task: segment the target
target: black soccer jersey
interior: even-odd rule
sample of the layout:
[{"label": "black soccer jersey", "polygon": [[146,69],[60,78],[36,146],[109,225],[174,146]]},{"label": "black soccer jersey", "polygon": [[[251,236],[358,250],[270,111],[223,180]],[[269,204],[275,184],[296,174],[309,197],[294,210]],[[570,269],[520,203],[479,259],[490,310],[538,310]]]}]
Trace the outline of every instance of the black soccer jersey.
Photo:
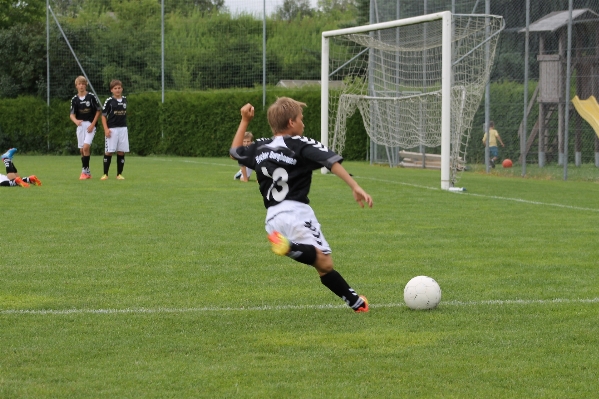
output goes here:
[{"label": "black soccer jersey", "polygon": [[101,110],[100,102],[96,96],[92,93],[88,92],[85,96],[83,100],[79,98],[78,94],[74,96],[71,101],[71,106],[70,113],[75,115],[76,119],[91,122],[94,120],[97,111]]},{"label": "black soccer jersey", "polygon": [[302,136],[290,136],[289,135],[259,140],[247,147],[232,148],[229,153],[243,165],[255,170],[266,209],[285,200],[292,200],[308,204],[308,197],[313,171],[324,166],[330,169],[334,163],[344,161],[341,156],[330,150],[318,141]]},{"label": "black soccer jersey", "polygon": [[127,112],[127,101],[125,96],[122,96],[120,101],[111,96],[112,97],[107,98],[104,104],[102,114],[104,116],[107,118],[107,124],[108,128],[119,127],[127,127],[127,120],[126,116]]}]

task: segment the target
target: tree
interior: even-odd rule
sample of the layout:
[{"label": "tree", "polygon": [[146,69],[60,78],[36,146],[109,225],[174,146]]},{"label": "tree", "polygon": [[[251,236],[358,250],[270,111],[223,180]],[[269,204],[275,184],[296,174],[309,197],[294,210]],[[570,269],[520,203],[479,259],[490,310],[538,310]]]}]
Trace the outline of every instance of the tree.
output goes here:
[{"label": "tree", "polygon": [[318,0],[317,4],[318,4],[319,9],[326,13],[332,13],[335,11],[345,12],[356,8],[357,0]]},{"label": "tree", "polygon": [[[52,0],[50,4],[52,9],[56,15],[72,17],[72,18],[76,17],[86,4],[90,0]],[[107,2],[109,0],[95,0],[96,6],[100,6],[103,3]]]},{"label": "tree", "polygon": [[358,26],[369,24],[370,20],[370,0],[356,0],[356,9],[357,19],[356,21]]},{"label": "tree", "polygon": [[283,4],[277,7],[276,12],[276,17],[282,20],[291,21],[295,19],[313,15],[314,11],[310,6],[309,0],[284,0]]},{"label": "tree", "polygon": [[46,0],[0,0],[0,29],[5,29],[20,24],[24,24],[42,21],[45,17],[46,13],[45,8]]},{"label": "tree", "polygon": [[165,2],[165,13],[178,12],[183,15],[187,16],[195,11],[199,11],[202,13],[217,11],[224,7],[224,0],[170,0],[167,2]]},{"label": "tree", "polygon": [[0,57],[4,66],[0,70],[0,97],[16,97],[21,94],[37,94],[40,82],[44,80],[46,51],[45,47],[45,26],[40,23],[33,24],[18,24],[6,29],[0,30]]}]

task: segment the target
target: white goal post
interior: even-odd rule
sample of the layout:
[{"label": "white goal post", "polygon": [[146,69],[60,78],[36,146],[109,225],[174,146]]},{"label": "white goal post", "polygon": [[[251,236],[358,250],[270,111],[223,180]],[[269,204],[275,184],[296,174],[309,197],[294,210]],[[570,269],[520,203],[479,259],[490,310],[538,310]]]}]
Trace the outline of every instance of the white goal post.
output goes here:
[{"label": "white goal post", "polygon": [[502,17],[489,15],[459,15],[447,11],[427,15],[350,28],[322,32],[321,99],[321,142],[341,154],[345,144],[346,121],[358,108],[360,112],[367,132],[372,142],[389,147],[407,149],[416,146],[441,147],[441,189],[460,191],[455,186],[459,170],[464,168],[465,154],[473,117],[478,107],[489,77],[499,33],[505,25]]}]

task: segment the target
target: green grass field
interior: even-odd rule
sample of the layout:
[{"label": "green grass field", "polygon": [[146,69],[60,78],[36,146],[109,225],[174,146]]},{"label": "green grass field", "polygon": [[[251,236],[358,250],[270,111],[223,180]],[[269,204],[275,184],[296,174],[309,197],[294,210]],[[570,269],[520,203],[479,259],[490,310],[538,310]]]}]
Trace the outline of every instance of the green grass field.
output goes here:
[{"label": "green grass field", "polygon": [[[310,199],[332,249],[336,267],[356,290],[370,298],[371,312],[356,315],[322,285],[314,269],[271,254],[263,226],[265,213],[256,183],[232,181],[237,163],[225,158],[128,157],[123,181],[115,181],[116,164],[110,180],[100,181],[102,158],[92,157],[93,180],[79,181],[79,157],[16,156],[14,162],[22,175],[35,174],[44,182],[42,187],[0,189],[3,201],[0,276],[0,398],[528,398],[590,398],[599,392],[599,185],[595,182],[527,179],[466,171],[460,183],[469,190],[463,194],[440,191],[439,171],[396,169],[348,161],[345,166],[376,201],[373,209],[362,209],[354,203],[349,188],[336,176],[315,174]],[[433,311],[410,311],[403,303],[403,287],[411,277],[424,274],[434,277],[444,290],[440,306]]]}]

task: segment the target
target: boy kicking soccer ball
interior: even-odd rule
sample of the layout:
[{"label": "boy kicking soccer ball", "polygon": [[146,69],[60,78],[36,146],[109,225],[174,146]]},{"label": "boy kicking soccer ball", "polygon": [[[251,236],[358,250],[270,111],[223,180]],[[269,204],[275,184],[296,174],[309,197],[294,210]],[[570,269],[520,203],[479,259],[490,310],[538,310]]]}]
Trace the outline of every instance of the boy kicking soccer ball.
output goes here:
[{"label": "boy kicking soccer ball", "polygon": [[324,166],[348,184],[352,190],[354,198],[362,208],[365,202],[371,208],[373,204],[371,196],[365,192],[341,165],[342,157],[331,151],[317,141],[304,137],[303,108],[307,104],[282,96],[267,111],[268,122],[275,137],[258,140],[248,146],[243,146],[243,138],[248,126],[254,115],[254,108],[250,103],[241,107],[241,121],[231,146],[230,155],[241,164],[255,171],[264,203],[267,209],[266,228],[273,252],[278,255],[290,257],[297,261],[314,267],[320,276],[321,283],[342,299],[356,312],[368,312],[369,306],[366,297],[357,294],[334,268],[330,247],[321,231],[319,223],[309,203],[308,195],[312,177],[312,172]]}]

